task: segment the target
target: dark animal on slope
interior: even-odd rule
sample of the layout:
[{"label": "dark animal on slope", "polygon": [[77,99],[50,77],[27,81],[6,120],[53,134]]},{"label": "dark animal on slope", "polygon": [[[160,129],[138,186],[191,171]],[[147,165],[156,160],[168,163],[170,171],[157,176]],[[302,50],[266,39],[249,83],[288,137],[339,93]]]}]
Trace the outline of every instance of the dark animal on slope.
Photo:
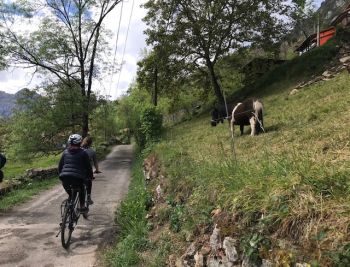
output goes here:
[{"label": "dark animal on slope", "polygon": [[219,106],[214,108],[211,113],[212,118],[211,123],[211,125],[215,127],[219,123],[221,122],[222,124],[224,121],[224,119],[227,119],[231,116],[227,115],[230,114],[231,114],[232,110],[233,109],[228,107],[228,114],[227,114],[226,109],[227,108],[223,105],[221,105]]},{"label": "dark animal on slope", "polygon": [[251,130],[251,135],[255,135],[263,131],[263,106],[261,102],[257,99],[249,98],[240,103],[239,103],[232,108],[231,106],[228,106],[228,113],[232,115],[228,116],[226,112],[226,107],[222,105],[214,108],[211,114],[212,118],[211,123],[212,126],[216,126],[219,122],[223,123],[226,118],[231,120],[231,130],[233,133],[233,125],[240,125],[241,134],[243,134],[245,124],[246,125],[251,125],[252,129]]}]

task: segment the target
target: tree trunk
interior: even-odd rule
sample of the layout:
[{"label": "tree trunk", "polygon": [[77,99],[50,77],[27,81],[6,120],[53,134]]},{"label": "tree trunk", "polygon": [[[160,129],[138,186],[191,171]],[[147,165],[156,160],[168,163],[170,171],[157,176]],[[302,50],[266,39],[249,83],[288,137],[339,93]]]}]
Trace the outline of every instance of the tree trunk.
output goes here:
[{"label": "tree trunk", "polygon": [[88,135],[89,129],[89,116],[88,112],[85,111],[83,114],[82,119],[82,137],[84,138]]},{"label": "tree trunk", "polygon": [[221,88],[219,84],[218,79],[215,72],[213,63],[209,60],[211,59],[207,59],[206,61],[210,76],[214,91],[215,94],[219,102],[219,103],[224,105],[225,103]]},{"label": "tree trunk", "polygon": [[158,69],[159,68],[155,67],[154,78],[154,86],[153,99],[152,99],[154,107],[155,106],[157,106],[158,90]]}]

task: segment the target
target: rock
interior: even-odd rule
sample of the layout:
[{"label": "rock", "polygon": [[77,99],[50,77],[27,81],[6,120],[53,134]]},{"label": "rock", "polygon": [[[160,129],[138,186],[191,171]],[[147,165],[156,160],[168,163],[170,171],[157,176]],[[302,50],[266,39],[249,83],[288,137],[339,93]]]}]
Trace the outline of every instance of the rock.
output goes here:
[{"label": "rock", "polygon": [[264,259],[263,258],[261,267],[274,267],[274,265],[271,261]]},{"label": "rock", "polygon": [[220,214],[222,211],[219,207],[218,209],[214,209],[211,213],[211,216],[214,217]]},{"label": "rock", "polygon": [[190,231],[184,231],[185,236],[185,240],[188,242],[194,241],[194,234]]},{"label": "rock", "polygon": [[203,245],[200,251],[204,256],[206,256],[210,254],[211,250],[211,248],[209,244],[204,244],[206,245]]},{"label": "rock", "polygon": [[195,255],[197,249],[196,244],[197,243],[193,242],[186,251],[185,254],[185,256],[189,256],[192,257]]},{"label": "rock", "polygon": [[322,76],[323,76],[327,78],[329,78],[333,76],[332,72],[331,74],[328,70],[324,72],[323,72]]},{"label": "rock", "polygon": [[158,177],[159,172],[159,168],[157,159],[155,155],[153,154],[149,155],[144,161],[143,166],[143,171],[145,178],[146,181],[149,182],[154,179]]},{"label": "rock", "polygon": [[204,267],[204,259],[203,255],[199,252],[197,252],[194,257],[195,261],[195,267]]},{"label": "rock", "polygon": [[215,252],[222,247],[221,244],[221,240],[220,231],[219,227],[218,229],[216,224],[215,227],[211,236],[210,237],[210,245],[213,252]]},{"label": "rock", "polygon": [[175,263],[175,267],[185,267],[185,265],[183,263],[181,258],[179,259],[177,259]]},{"label": "rock", "polygon": [[324,78],[321,76],[317,76],[316,78],[312,80],[310,84],[312,84],[322,80]]},{"label": "rock", "polygon": [[236,240],[230,237],[226,237],[224,240],[223,245],[223,247],[225,251],[225,253],[229,261],[233,263],[237,262],[239,260],[239,256],[235,246],[236,244]]},{"label": "rock", "polygon": [[160,184],[159,184],[156,189],[157,196],[157,200],[159,201],[163,200],[163,190]]},{"label": "rock", "polygon": [[172,254],[172,256],[171,254],[168,258],[168,266],[172,267],[176,267],[176,256]]},{"label": "rock", "polygon": [[207,261],[207,266],[210,267],[233,267],[233,263],[229,261],[227,257],[226,256],[220,257],[222,256],[213,256],[213,255],[209,257]]},{"label": "rock", "polygon": [[25,174],[10,180],[8,184],[3,184],[0,188],[0,195],[2,196],[8,193],[13,190],[17,187],[21,186],[23,183],[27,183],[32,181],[35,180],[43,180],[51,178],[58,175],[57,167],[48,167],[50,168],[46,168],[30,169],[26,170]]},{"label": "rock", "polygon": [[307,263],[297,263],[296,262],[295,267],[311,267],[311,265]]},{"label": "rock", "polygon": [[244,259],[243,259],[241,267],[258,267],[258,265],[254,263],[252,263],[248,257],[244,257]]},{"label": "rock", "polygon": [[302,88],[305,83],[303,82],[299,83],[296,87],[296,89]]},{"label": "rock", "polygon": [[349,61],[350,61],[350,56],[345,56],[347,57],[343,57],[338,60],[342,63],[345,63]]},{"label": "rock", "polygon": [[[290,93],[290,95],[294,95],[300,92],[299,91],[298,89],[293,89]],[[300,88],[300,87],[299,86],[299,88]]]}]

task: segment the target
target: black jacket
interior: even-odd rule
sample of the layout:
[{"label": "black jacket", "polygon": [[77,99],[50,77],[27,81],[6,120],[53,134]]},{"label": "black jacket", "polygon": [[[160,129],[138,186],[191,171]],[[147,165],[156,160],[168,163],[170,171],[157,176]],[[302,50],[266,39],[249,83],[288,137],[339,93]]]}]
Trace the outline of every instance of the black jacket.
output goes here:
[{"label": "black jacket", "polygon": [[58,169],[59,173],[59,177],[74,177],[82,179],[92,179],[93,175],[93,171],[88,154],[81,148],[69,148],[64,151],[60,160]]}]

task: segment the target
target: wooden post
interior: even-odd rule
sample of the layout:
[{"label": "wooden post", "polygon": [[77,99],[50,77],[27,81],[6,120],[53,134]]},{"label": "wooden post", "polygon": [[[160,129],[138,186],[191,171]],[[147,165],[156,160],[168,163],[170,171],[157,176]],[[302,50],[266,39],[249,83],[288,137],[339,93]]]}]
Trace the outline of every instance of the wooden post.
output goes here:
[{"label": "wooden post", "polygon": [[318,13],[317,20],[317,47],[321,46],[320,45],[320,18]]}]

